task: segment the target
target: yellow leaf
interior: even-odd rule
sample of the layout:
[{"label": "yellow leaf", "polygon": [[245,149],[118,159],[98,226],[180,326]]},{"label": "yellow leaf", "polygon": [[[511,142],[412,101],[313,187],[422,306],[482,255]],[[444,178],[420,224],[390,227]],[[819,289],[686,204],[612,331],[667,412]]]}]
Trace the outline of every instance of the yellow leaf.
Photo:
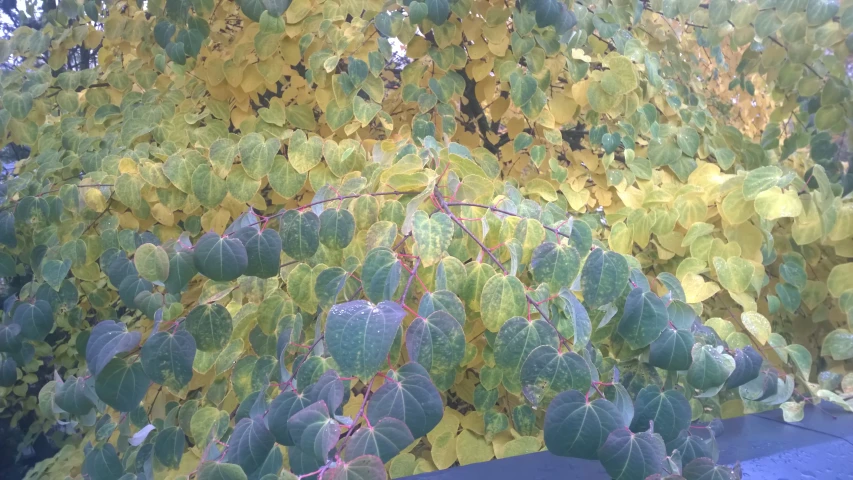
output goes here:
[{"label": "yellow leaf", "polygon": [[433,462],[437,468],[442,470],[448,468],[456,462],[457,458],[457,437],[455,432],[446,431],[437,436],[432,444],[431,453],[431,457]]},{"label": "yellow leaf", "polygon": [[827,279],[827,288],[834,298],[838,298],[846,291],[853,289],[853,263],[845,263],[834,266]]},{"label": "yellow leaf", "polygon": [[459,463],[462,466],[491,460],[494,456],[494,452],[490,444],[483,437],[468,430],[463,430],[457,438],[456,443],[457,455]]},{"label": "yellow leaf", "polygon": [[700,275],[692,274],[686,274],[682,280],[682,284],[685,294],[687,303],[698,303],[706,300],[715,294],[720,290],[719,286],[714,282],[706,282]]},{"label": "yellow leaf", "polygon": [[803,205],[797,193],[793,190],[789,190],[783,193],[781,188],[775,186],[758,194],[755,199],[755,210],[760,216],[766,220],[773,220],[788,217],[797,217],[803,212]]},{"label": "yellow leaf", "polygon": [[766,344],[771,332],[771,327],[769,322],[762,314],[755,312],[746,312],[741,315],[741,321],[744,326],[761,345]]}]

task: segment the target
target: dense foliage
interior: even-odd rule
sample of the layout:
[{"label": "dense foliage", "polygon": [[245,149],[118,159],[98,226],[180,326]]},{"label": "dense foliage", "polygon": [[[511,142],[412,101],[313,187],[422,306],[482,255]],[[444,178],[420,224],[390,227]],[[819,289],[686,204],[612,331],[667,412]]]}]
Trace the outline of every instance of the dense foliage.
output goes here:
[{"label": "dense foliage", "polygon": [[801,418],[804,402],[830,401],[851,410],[853,342],[853,181],[845,142],[853,110],[847,58],[853,48],[853,9],[832,0],[668,0],[530,1],[444,0],[389,2],[342,0],[155,0],[62,2],[0,43],[0,55],[9,66],[0,77],[2,143],[26,152],[4,184],[0,213],[0,276],[25,278],[27,283],[4,303],[0,337],[0,409],[13,423],[34,414],[30,438],[45,432],[65,446],[56,458],[33,469],[32,477],[252,479],[295,478],[392,478],[547,449],[558,455],[599,460],[613,478],[737,478],[738,470],[716,465],[715,419],[780,407],[791,422]]}]

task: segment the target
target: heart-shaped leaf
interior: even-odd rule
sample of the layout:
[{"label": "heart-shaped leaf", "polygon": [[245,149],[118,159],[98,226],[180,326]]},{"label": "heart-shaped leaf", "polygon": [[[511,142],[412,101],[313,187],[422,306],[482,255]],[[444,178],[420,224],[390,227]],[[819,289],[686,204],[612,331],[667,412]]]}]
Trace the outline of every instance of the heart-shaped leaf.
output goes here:
[{"label": "heart-shaped leaf", "polygon": [[287,422],[292,416],[309,405],[313,403],[306,395],[293,392],[288,390],[280,394],[271,402],[267,419],[269,428],[277,443],[287,446],[293,446],[295,443],[290,433]]},{"label": "heart-shaped leaf", "polygon": [[443,415],[444,405],[439,392],[430,380],[426,371],[421,365],[414,363],[408,363],[396,370],[393,380],[387,380],[372,396],[367,409],[367,416],[370,423],[376,425],[383,418],[391,417],[403,421],[409,429],[414,438],[419,438],[425,435],[438,425]]},{"label": "heart-shaped leaf", "polygon": [[164,429],[158,433],[154,443],[154,455],[163,466],[174,469],[179,466],[186,446],[184,431],[179,427],[172,426]]},{"label": "heart-shaped leaf", "polygon": [[596,308],[608,304],[617,298],[625,288],[628,282],[630,272],[627,262],[623,256],[614,252],[606,252],[598,248],[589,253],[581,273],[581,285],[584,301],[589,308]]},{"label": "heart-shaped leaf", "polygon": [[688,331],[665,328],[659,337],[650,345],[649,356],[649,364],[653,366],[667,370],[683,371],[688,369],[692,361],[691,352],[695,342],[693,334]]},{"label": "heart-shaped leaf", "polygon": [[513,317],[527,315],[527,301],[524,286],[517,277],[509,275],[497,274],[490,277],[483,286],[480,298],[481,317],[487,330],[494,332],[498,332],[504,323]]},{"label": "heart-shaped leaf", "polygon": [[319,217],[320,222],[319,237],[319,241],[325,246],[331,249],[339,250],[348,246],[351,242],[353,238],[355,230],[355,219],[351,212],[345,209],[336,209],[330,208],[322,212]]},{"label": "heart-shaped leaf", "polygon": [[324,473],[321,480],[369,480],[386,478],[385,468],[381,459],[372,455],[363,455],[348,462],[339,462],[335,467],[328,470]]},{"label": "heart-shaped leaf", "polygon": [[623,315],[616,329],[632,349],[639,349],[647,346],[657,339],[666,327],[669,320],[666,306],[660,298],[652,292],[645,292],[639,288],[635,288],[629,293],[624,306]]},{"label": "heart-shaped leaf", "polygon": [[43,340],[53,328],[54,323],[53,314],[53,310],[49,303],[43,300],[37,300],[32,303],[24,303],[20,304],[15,308],[12,321],[20,327],[20,335],[22,339],[35,340]]},{"label": "heart-shaped leaf", "polygon": [[128,365],[125,361],[118,359],[111,359],[96,377],[95,390],[97,396],[109,406],[120,412],[129,412],[138,407],[147,392],[151,381],[145,373],[141,363],[137,361]]},{"label": "heart-shaped leaf", "polygon": [[591,386],[592,379],[589,364],[579,355],[573,352],[561,352],[549,345],[543,345],[535,349],[529,354],[522,367],[520,378],[523,387],[528,398],[532,396],[538,400],[546,403],[558,393],[568,390],[588,391]]},{"label": "heart-shaped leaf", "polygon": [[562,288],[570,286],[577,276],[580,270],[580,256],[574,247],[560,245],[553,242],[545,242],[534,249],[530,264],[531,272],[535,281],[541,283],[546,283],[552,293],[556,293]]},{"label": "heart-shaped leaf", "polygon": [[558,394],[551,402],[546,412],[544,427],[544,441],[549,451],[556,455],[588,459],[598,459],[598,450],[605,442],[610,432],[624,427],[621,414],[614,404],[607,400],[600,398],[590,402],[581,392],[570,390]]},{"label": "heart-shaped leaf", "polygon": [[459,322],[449,314],[443,311],[435,311],[426,318],[417,317],[410,325],[406,331],[406,345],[410,360],[421,364],[428,372],[434,383],[439,390],[445,390],[451,387],[455,381],[457,368],[464,356],[465,348],[465,335]]},{"label": "heart-shaped leaf", "polygon": [[288,421],[288,429],[297,446],[303,451],[312,453],[317,460],[325,462],[329,452],[337,442],[340,434],[340,428],[337,422],[329,416],[329,412],[325,402],[319,401],[308,406],[291,416]]},{"label": "heart-shaped leaf", "polygon": [[141,339],[141,333],[137,331],[128,331],[124,323],[111,320],[106,320],[94,325],[86,345],[86,359],[90,372],[97,376],[116,355],[130,351],[137,347]]},{"label": "heart-shaped leaf", "polygon": [[421,259],[423,266],[428,267],[433,265],[438,262],[446,251],[453,237],[453,223],[449,216],[443,213],[436,213],[430,216],[425,212],[420,210],[413,215],[413,228],[412,233],[417,246],[417,252]]},{"label": "heart-shaped leaf", "polygon": [[684,395],[676,390],[662,390],[654,385],[649,385],[641,390],[637,395],[635,401],[635,415],[630,428],[636,432],[649,430],[651,421],[655,430],[666,442],[675,439],[682,430],[689,427],[692,416],[691,407]]},{"label": "heart-shaped leaf", "polygon": [[203,275],[215,281],[231,281],[241,276],[246,271],[248,264],[248,258],[245,246],[237,238],[220,237],[217,233],[209,232],[202,236],[195,246],[193,258],[196,269]]},{"label": "heart-shaped leaf", "polygon": [[282,243],[280,235],[272,229],[266,229],[260,230],[253,227],[244,227],[236,232],[235,237],[245,246],[248,262],[244,274],[248,276],[255,276],[261,278],[271,278],[278,275],[282,249]]},{"label": "heart-shaped leaf", "polygon": [[357,375],[364,380],[370,378],[386,364],[387,358],[398,329],[406,313],[398,304],[385,301],[375,305],[361,299],[333,306],[329,312],[326,322],[325,339],[329,352],[337,363],[343,376]]},{"label": "heart-shaped leaf", "polygon": [[365,258],[362,269],[362,283],[365,294],[370,300],[376,303],[386,300],[393,300],[394,295],[399,286],[402,267],[394,252],[387,248],[382,247],[372,249]]},{"label": "heart-shaped leaf", "polygon": [[193,363],[196,353],[196,343],[193,336],[185,330],[177,330],[174,334],[166,331],[157,332],[146,341],[141,350],[141,360],[144,371],[152,381],[165,386],[175,391],[180,390],[192,380],[193,372]]},{"label": "heart-shaped leaf", "polygon": [[372,455],[378,457],[385,463],[387,463],[415,440],[404,422],[395,418],[388,417],[381,419],[378,423],[358,429],[346,446],[345,456],[346,460],[353,460],[363,455]]},{"label": "heart-shaped leaf", "polygon": [[198,305],[189,313],[184,321],[184,326],[194,339],[198,350],[209,352],[221,350],[227,345],[230,339],[233,327],[231,315],[225,307],[216,303]]},{"label": "heart-shaped leaf", "polygon": [[541,346],[549,346],[555,349],[559,346],[559,340],[555,329],[549,324],[543,320],[535,320],[531,322],[522,317],[514,317],[506,322],[501,328],[494,342],[494,355],[496,365],[503,370],[503,380],[506,387],[512,392],[521,393],[521,372],[523,364],[533,350]]},{"label": "heart-shaped leaf", "polygon": [[274,438],[262,421],[251,418],[243,418],[236,426],[228,442],[228,448],[225,460],[240,466],[244,472],[252,473],[259,469],[274,445]]},{"label": "heart-shaped leaf", "polygon": [[617,429],[610,433],[606,441],[599,449],[599,459],[605,470],[614,480],[641,480],[658,473],[662,473],[666,447],[660,435],[649,432],[634,433],[626,429]]},{"label": "heart-shaped leaf", "polygon": [[311,210],[302,211],[294,210],[289,210],[280,218],[280,228],[279,232],[282,240],[282,249],[289,256],[296,260],[304,260],[314,255],[319,247],[319,237],[320,221],[318,216]]}]

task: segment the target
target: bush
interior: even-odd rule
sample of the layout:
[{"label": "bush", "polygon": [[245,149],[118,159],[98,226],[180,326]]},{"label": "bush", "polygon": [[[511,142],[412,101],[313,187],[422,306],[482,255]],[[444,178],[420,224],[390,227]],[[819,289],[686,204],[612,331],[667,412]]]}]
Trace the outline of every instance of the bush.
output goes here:
[{"label": "bush", "polygon": [[7,182],[0,220],[0,275],[30,278],[5,304],[0,336],[0,396],[11,423],[30,418],[29,439],[47,432],[64,449],[30,476],[70,475],[94,480],[124,478],[391,478],[542,450],[598,461],[619,480],[679,475],[685,478],[735,478],[738,473],[716,464],[715,419],[781,407],[788,421],[800,420],[805,402],[831,401],[851,410],[853,343],[853,208],[846,139],[852,108],[846,59],[853,44],[853,9],[833,1],[743,2],[485,2],[434,0],[393,3],[283,1],[64,2],[0,43],[9,67],[1,76],[3,143],[25,153]]}]

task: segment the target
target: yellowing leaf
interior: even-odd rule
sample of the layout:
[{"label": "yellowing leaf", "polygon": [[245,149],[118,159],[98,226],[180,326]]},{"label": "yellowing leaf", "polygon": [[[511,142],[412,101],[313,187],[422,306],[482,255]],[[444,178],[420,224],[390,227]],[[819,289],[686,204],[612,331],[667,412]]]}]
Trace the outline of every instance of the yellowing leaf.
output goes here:
[{"label": "yellowing leaf", "polygon": [[755,312],[746,312],[741,315],[741,321],[744,326],[761,345],[767,344],[771,331],[770,323],[762,314]]}]

